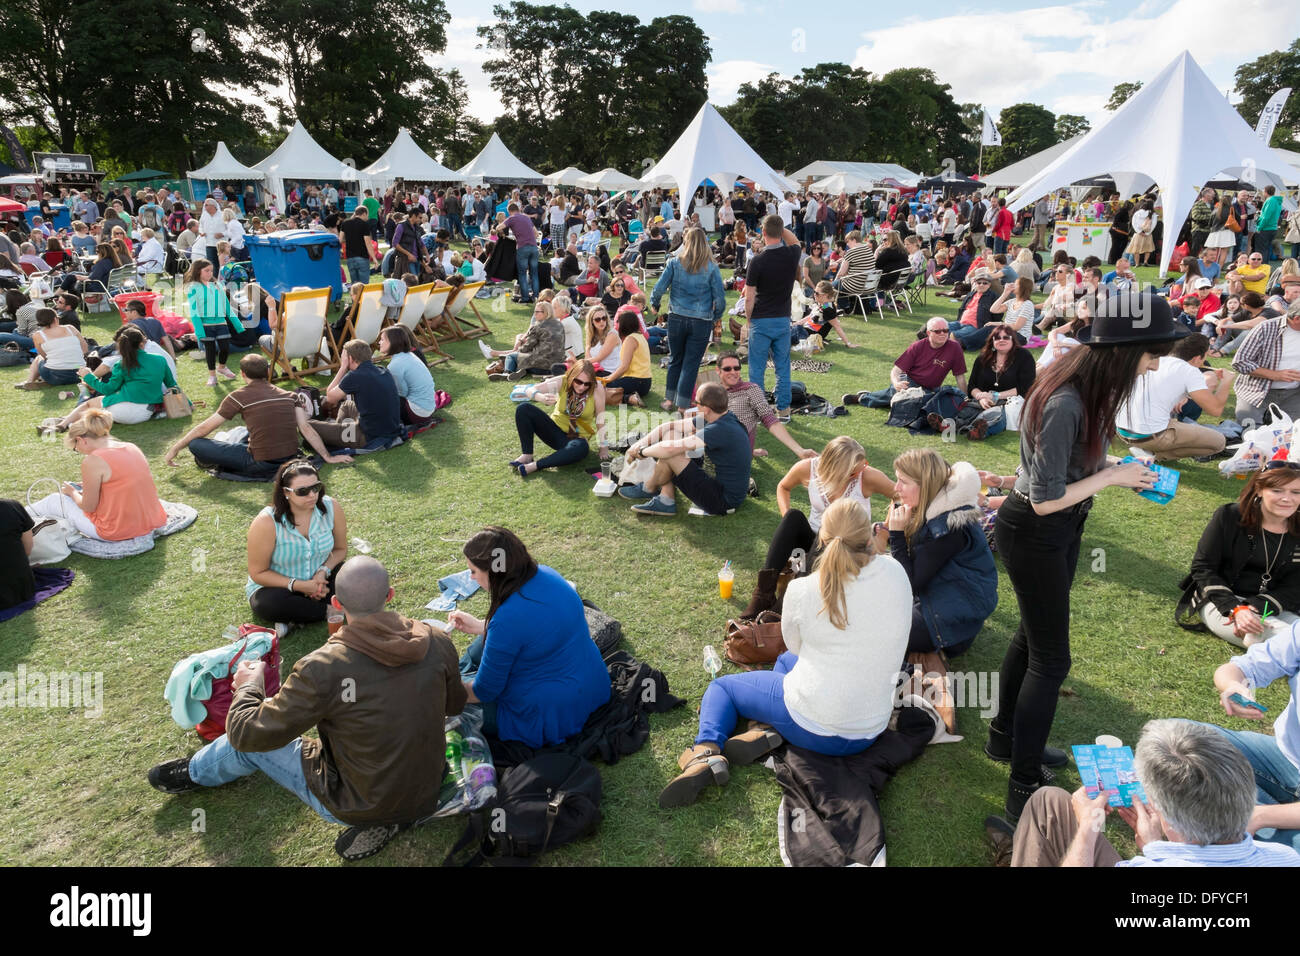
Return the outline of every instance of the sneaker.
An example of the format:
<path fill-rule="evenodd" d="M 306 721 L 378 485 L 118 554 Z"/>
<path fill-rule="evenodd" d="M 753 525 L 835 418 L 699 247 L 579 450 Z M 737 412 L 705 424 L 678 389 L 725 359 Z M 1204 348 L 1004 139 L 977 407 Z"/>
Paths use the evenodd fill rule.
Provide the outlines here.
<path fill-rule="evenodd" d="M 939 433 L 943 433 L 945 428 L 945 420 L 942 415 L 932 412 L 927 415 L 926 420 L 929 427 L 934 431 Z"/>
<path fill-rule="evenodd" d="M 778 421 L 783 424 L 788 424 L 792 421 L 791 408 L 786 408 L 784 409 L 778 409 L 777 412 Z"/>
<path fill-rule="evenodd" d="M 370 826 L 352 826 L 345 829 L 336 840 L 334 848 L 340 857 L 348 861 L 354 861 L 364 859 L 379 853 L 402 829 L 398 824 Z"/>
<path fill-rule="evenodd" d="M 292 631 L 298 626 L 294 623 L 290 622 L 278 622 L 273 625 L 278 638 L 282 640 Z"/>
<path fill-rule="evenodd" d="M 211 387 L 215 387 L 217 384 L 217 377 L 215 373 L 211 373 L 208 377 L 207 382 L 207 386 Z"/>
<path fill-rule="evenodd" d="M 511 373 L 500 372 L 498 373 L 493 373 L 488 375 L 488 381 L 506 381 L 511 379 Z"/>
<path fill-rule="evenodd" d="M 238 378 L 235 373 L 227 368 L 222 368 L 217 370 L 217 373 L 220 377 L 231 380 Z"/>
<path fill-rule="evenodd" d="M 519 369 L 513 372 L 507 373 L 506 379 L 510 381 L 517 381 L 522 379 L 528 375 L 527 369 Z"/>
<path fill-rule="evenodd" d="M 648 491 L 641 482 L 636 484 L 620 486 L 617 490 L 618 495 L 628 500 L 639 501 L 645 501 L 656 497 L 656 493 Z"/>
<path fill-rule="evenodd" d="M 492 355 L 492 351 L 481 338 L 477 343 L 483 355 L 489 360 L 492 360 L 496 357 Z"/>
<path fill-rule="evenodd" d="M 860 405 L 860 393 L 845 393 L 842 397 L 841 404 L 845 406 L 855 406 Z"/>
<path fill-rule="evenodd" d="M 631 510 L 640 514 L 659 516 L 676 516 L 677 510 L 675 502 L 664 502 L 657 496 L 640 504 L 633 505 Z"/>
<path fill-rule="evenodd" d="M 156 789 L 168 794 L 178 794 L 201 789 L 201 785 L 193 781 L 189 774 L 190 757 L 173 759 L 157 765 L 148 771 L 148 782 Z"/>

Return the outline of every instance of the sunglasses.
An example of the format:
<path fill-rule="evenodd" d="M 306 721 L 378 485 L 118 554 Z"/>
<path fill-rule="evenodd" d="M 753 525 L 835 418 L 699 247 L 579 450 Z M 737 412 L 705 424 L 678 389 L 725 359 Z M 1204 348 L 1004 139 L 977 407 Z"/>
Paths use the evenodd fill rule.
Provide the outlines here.
<path fill-rule="evenodd" d="M 734 365 L 732 366 L 719 366 L 721 372 L 736 372 L 740 371 L 741 365 Z"/>
<path fill-rule="evenodd" d="M 1014 336 L 1010 335 L 994 335 L 989 337 L 995 341 L 1002 340 L 1006 340 L 1008 341 L 1013 340 Z"/>
<path fill-rule="evenodd" d="M 320 493 L 323 491 L 323 483 L 318 481 L 310 485 L 298 488 L 286 488 L 287 492 L 301 498 Z"/>
<path fill-rule="evenodd" d="M 1300 462 L 1290 461 L 1271 461 L 1265 465 L 1264 471 L 1268 471 L 1285 468 L 1300 471 Z"/>
<path fill-rule="evenodd" d="M 927 329 L 928 334 L 934 334 L 945 335 L 949 334 L 950 330 L 946 329 Z"/>
<path fill-rule="evenodd" d="M 572 384 L 575 386 L 580 386 L 585 389 L 591 387 L 592 383 L 590 380 L 579 379 L 575 379 Z"/>

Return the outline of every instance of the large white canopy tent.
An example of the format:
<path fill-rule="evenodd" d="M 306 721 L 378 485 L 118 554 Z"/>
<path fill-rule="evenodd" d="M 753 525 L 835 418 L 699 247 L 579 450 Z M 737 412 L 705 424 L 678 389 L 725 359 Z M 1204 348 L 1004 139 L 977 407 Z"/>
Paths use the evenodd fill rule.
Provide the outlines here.
<path fill-rule="evenodd" d="M 263 181 L 266 177 L 265 173 L 258 169 L 242 164 L 231 154 L 224 141 L 220 141 L 217 145 L 213 159 L 205 165 L 186 174 L 189 179 L 212 181 L 239 180 Z"/>
<path fill-rule="evenodd" d="M 300 121 L 295 121 L 294 126 L 279 147 L 267 157 L 253 166 L 266 174 L 266 187 L 283 210 L 287 201 L 285 181 L 311 180 L 335 183 L 357 181 L 357 170 L 330 155 L 312 138 Z"/>
<path fill-rule="evenodd" d="M 881 184 L 877 181 L 856 175 L 851 173 L 837 172 L 810 184 L 808 188 L 810 192 L 826 194 L 837 196 L 843 193 L 858 193 L 875 189 L 881 188 Z"/>
<path fill-rule="evenodd" d="M 580 188 L 597 190 L 601 192 L 615 192 L 639 189 L 644 185 L 642 181 L 622 173 L 616 169 L 609 167 L 579 179 L 574 184 Z"/>
<path fill-rule="evenodd" d="M 446 167 L 432 158 L 419 147 L 406 128 L 399 128 L 397 135 L 387 151 L 374 163 L 359 172 L 362 186 L 380 193 L 398 179 L 413 182 L 459 182 L 460 178 L 457 172 Z"/>
<path fill-rule="evenodd" d="M 1131 191 L 1138 181 L 1125 179 L 1128 188 L 1119 185 L 1120 178 L 1131 173 L 1147 178 L 1159 188 L 1162 211 L 1170 241 L 1176 236 L 1195 201 L 1197 189 L 1221 174 L 1285 188 L 1285 180 L 1300 175 L 1280 154 L 1264 145 L 1186 50 L 1122 106 L 1108 122 L 1085 135 L 1069 149 L 1021 185 L 1008 198 L 1008 207 L 1014 212 L 1047 193 L 1089 177 L 1111 174 L 1122 194 Z M 1163 242 L 1159 274 L 1166 272 L 1175 242 Z"/>
<path fill-rule="evenodd" d="M 906 186 L 914 185 L 920 177 L 906 168 L 896 164 L 843 161 L 822 161 L 813 162 L 790 174 L 788 178 L 800 183 L 810 178 L 822 179 L 838 173 L 850 174 L 879 183 L 887 179 L 892 179 Z"/>
<path fill-rule="evenodd" d="M 679 138 L 657 163 L 642 176 L 642 182 L 649 185 L 666 185 L 678 189 L 683 205 L 683 216 L 688 209 L 696 189 L 707 179 L 726 189 L 739 178 L 753 180 L 759 188 L 778 195 L 798 189 L 797 185 L 774 171 L 735 131 L 721 116 L 711 103 L 706 102 Z"/>
<path fill-rule="evenodd" d="M 588 174 L 576 167 L 569 166 L 543 177 L 543 183 L 548 186 L 577 186 L 580 180 L 586 178 Z"/>
<path fill-rule="evenodd" d="M 543 176 L 519 160 L 506 146 L 494 131 L 488 142 L 476 157 L 457 171 L 457 178 L 463 181 L 479 184 L 487 182 L 517 185 L 542 184 Z"/>

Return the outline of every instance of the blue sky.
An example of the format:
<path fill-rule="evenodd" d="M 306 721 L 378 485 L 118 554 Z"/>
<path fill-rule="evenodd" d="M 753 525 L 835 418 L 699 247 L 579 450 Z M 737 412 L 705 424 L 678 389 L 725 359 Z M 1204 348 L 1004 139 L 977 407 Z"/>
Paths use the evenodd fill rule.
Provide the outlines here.
<path fill-rule="evenodd" d="M 1148 79 L 1186 48 L 1221 89 L 1231 88 L 1234 68 L 1260 54 L 1286 47 L 1300 32 L 1300 5 L 1288 0 L 1233 0 L 1229 16 L 1220 0 L 1168 0 L 1133 4 L 1109 0 L 1051 3 L 1022 0 L 988 0 L 978 4 L 940 3 L 929 0 L 884 4 L 829 0 L 814 4 L 784 0 L 671 0 L 650 4 L 576 1 L 569 4 L 579 10 L 618 9 L 645 19 L 673 13 L 692 16 L 710 38 L 714 57 L 709 69 L 709 99 L 720 107 L 733 101 L 738 86 L 773 71 L 789 76 L 819 62 L 842 61 L 879 73 L 905 66 L 931 67 L 959 102 L 980 102 L 994 112 L 1019 101 L 1037 102 L 1057 113 L 1080 113 L 1095 122 L 1105 118 L 1104 103 L 1117 82 Z M 500 103 L 479 68 L 487 53 L 476 48 L 475 27 L 491 19 L 489 0 L 446 0 L 451 16 L 446 55 L 434 59 L 439 65 L 459 67 L 469 83 L 471 114 L 488 121 L 500 112 Z"/>

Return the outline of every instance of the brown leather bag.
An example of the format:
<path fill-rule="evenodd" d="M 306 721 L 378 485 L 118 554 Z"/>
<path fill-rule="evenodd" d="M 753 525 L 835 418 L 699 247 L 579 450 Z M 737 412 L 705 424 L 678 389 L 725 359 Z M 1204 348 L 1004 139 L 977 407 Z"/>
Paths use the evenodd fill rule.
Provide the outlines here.
<path fill-rule="evenodd" d="M 771 665 L 786 650 L 781 631 L 780 616 L 771 610 L 761 612 L 752 622 L 731 619 L 727 623 L 727 632 L 724 641 L 724 655 L 731 662 L 750 669 L 756 665 Z"/>
<path fill-rule="evenodd" d="M 955 701 L 948 685 L 948 669 L 946 655 L 941 650 L 930 652 L 909 652 L 905 660 L 914 666 L 909 688 L 904 690 L 905 694 L 914 694 L 933 704 L 951 735 L 956 733 L 956 722 Z"/>

